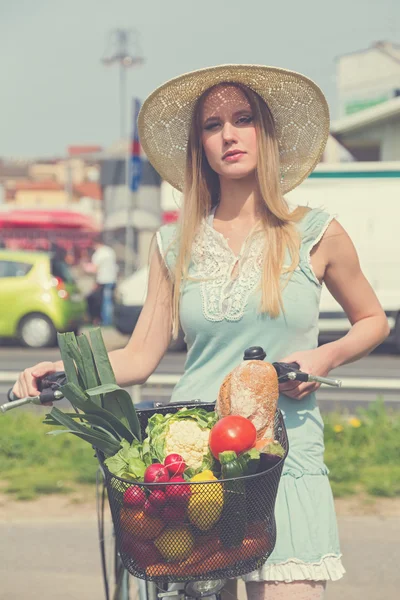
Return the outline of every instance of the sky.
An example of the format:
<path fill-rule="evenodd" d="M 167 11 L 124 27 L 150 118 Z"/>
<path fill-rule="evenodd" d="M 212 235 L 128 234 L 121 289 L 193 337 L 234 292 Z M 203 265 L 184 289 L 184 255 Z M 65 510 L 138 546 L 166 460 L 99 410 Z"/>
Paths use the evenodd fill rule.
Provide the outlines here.
<path fill-rule="evenodd" d="M 156 87 L 171 78 L 194 69 L 226 63 L 250 63 L 277 66 L 301 72 L 315 81 L 324 90 L 334 119 L 337 111 L 335 75 L 337 56 L 369 47 L 374 41 L 387 40 L 400 43 L 400 0 L 274 0 L 143 0 L 0 0 L 0 158 L 21 158 L 63 156 L 68 145 L 95 144 L 108 147 L 120 138 L 119 72 L 117 65 L 105 67 L 100 60 L 113 50 L 109 43 L 111 30 L 130 29 L 139 32 L 139 50 L 144 58 L 144 64 L 127 72 L 127 97 L 137 96 L 142 100 Z"/>

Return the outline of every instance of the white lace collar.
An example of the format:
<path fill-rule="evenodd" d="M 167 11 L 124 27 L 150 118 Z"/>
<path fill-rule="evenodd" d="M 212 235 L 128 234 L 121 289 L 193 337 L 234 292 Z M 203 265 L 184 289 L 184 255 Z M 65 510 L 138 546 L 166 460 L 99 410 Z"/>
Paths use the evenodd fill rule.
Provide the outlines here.
<path fill-rule="evenodd" d="M 195 238 L 192 250 L 192 276 L 200 281 L 204 317 L 211 321 L 237 321 L 242 317 L 250 295 L 260 282 L 261 269 L 263 260 L 263 252 L 265 240 L 262 230 L 252 230 L 243 244 L 240 254 L 236 256 L 229 246 L 226 238 L 212 227 L 215 209 L 204 220 Z M 239 269 L 236 277 L 232 280 L 232 274 L 235 268 Z"/>

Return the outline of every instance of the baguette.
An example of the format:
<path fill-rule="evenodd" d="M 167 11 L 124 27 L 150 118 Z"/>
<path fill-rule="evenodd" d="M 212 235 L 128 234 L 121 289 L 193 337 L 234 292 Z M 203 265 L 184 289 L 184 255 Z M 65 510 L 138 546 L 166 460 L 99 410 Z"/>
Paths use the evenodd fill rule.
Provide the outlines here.
<path fill-rule="evenodd" d="M 274 368 L 269 362 L 257 360 L 246 360 L 241 363 L 226 376 L 220 388 L 216 405 L 216 411 L 220 418 L 230 415 L 240 415 L 250 420 L 254 425 L 257 431 L 257 440 L 265 440 L 266 443 L 274 439 L 274 421 L 279 395 L 278 377 Z"/>

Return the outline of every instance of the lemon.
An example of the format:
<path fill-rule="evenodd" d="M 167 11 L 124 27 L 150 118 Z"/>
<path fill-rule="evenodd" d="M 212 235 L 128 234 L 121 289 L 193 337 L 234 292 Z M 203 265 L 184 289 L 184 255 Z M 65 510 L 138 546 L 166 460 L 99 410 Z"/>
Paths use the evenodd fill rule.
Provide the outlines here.
<path fill-rule="evenodd" d="M 161 534 L 154 542 L 155 545 L 165 560 L 172 561 L 178 561 L 183 560 L 189 557 L 194 547 L 194 536 L 188 527 L 184 525 L 165 529 Z"/>
<path fill-rule="evenodd" d="M 188 507 L 188 515 L 191 522 L 202 531 L 208 531 L 216 524 L 220 517 L 223 509 L 224 501 L 223 486 L 219 483 L 207 484 L 201 485 L 195 485 L 191 486 L 191 495 Z M 206 470 L 191 478 L 191 482 L 212 481 L 219 481 L 210 470 Z"/>

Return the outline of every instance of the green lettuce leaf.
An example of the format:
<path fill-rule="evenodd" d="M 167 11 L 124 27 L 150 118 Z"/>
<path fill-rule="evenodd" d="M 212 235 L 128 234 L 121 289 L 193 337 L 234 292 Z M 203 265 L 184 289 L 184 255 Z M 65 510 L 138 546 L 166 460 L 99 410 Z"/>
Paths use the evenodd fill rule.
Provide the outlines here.
<path fill-rule="evenodd" d="M 146 469 L 146 465 L 141 459 L 132 457 L 128 462 L 128 467 L 126 472 L 133 478 L 136 480 L 144 481 L 144 474 Z"/>
<path fill-rule="evenodd" d="M 134 440 L 131 445 L 127 440 L 121 440 L 121 447 L 117 454 L 105 460 L 105 464 L 110 472 L 119 477 L 136 481 L 143 481 L 145 471 L 147 466 L 142 458 L 142 445 L 136 440 Z"/>
<path fill-rule="evenodd" d="M 150 446 L 150 441 L 148 437 L 146 437 L 143 442 L 142 449 L 142 454 L 143 460 L 146 466 L 146 467 L 152 464 L 153 460 L 153 459 Z"/>
<path fill-rule="evenodd" d="M 105 464 L 110 472 L 119 477 L 121 477 L 123 472 L 126 470 L 127 464 L 126 460 L 121 456 L 121 452 L 118 453 L 110 457 L 105 460 Z"/>

